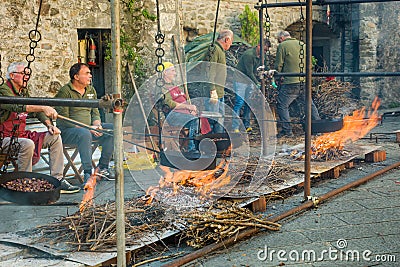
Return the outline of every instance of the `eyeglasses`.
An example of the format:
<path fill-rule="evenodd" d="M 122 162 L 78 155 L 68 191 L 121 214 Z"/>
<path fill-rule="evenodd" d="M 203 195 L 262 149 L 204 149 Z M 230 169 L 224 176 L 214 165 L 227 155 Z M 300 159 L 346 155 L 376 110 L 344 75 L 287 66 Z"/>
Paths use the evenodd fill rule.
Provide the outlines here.
<path fill-rule="evenodd" d="M 18 74 L 25 75 L 25 72 L 11 72 L 14 74 Z"/>

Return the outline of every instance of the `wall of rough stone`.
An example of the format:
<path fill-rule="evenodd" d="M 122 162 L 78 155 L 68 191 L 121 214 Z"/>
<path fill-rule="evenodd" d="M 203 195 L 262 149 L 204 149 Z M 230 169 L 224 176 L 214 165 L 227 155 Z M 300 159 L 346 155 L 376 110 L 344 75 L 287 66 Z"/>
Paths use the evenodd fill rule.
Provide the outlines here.
<path fill-rule="evenodd" d="M 77 29 L 91 28 L 96 29 L 111 29 L 110 4 L 108 0 L 43 0 L 43 4 L 39 28 L 42 38 L 35 50 L 36 59 L 32 64 L 33 75 L 30 84 L 32 96 L 52 96 L 60 86 L 68 81 L 68 68 L 77 61 Z M 358 44 L 360 71 L 398 71 L 398 62 L 400 55 L 398 45 L 400 38 L 398 31 L 399 11 L 396 3 L 359 4 L 353 10 L 358 10 L 357 16 L 352 15 L 350 21 L 340 21 L 345 24 L 345 31 L 338 30 L 343 24 L 334 25 L 335 21 L 333 16 L 330 27 L 338 37 L 332 40 L 330 58 L 332 67 L 337 66 L 346 71 L 355 71 L 355 44 Z M 177 0 L 175 1 L 160 1 L 161 30 L 165 35 L 165 41 L 163 45 L 165 52 L 164 60 L 176 61 L 175 51 L 170 37 L 175 36 L 181 47 L 189 38 L 213 31 L 217 4 L 215 0 L 192 1 L 186 0 Z M 29 51 L 28 32 L 34 28 L 36 23 L 39 0 L 3 0 L 0 6 L 0 14 L 2 21 L 3 40 L 0 44 L 1 69 L 4 74 L 9 63 L 13 61 L 24 61 Z M 361 78 L 361 98 L 368 100 L 375 95 L 390 99 L 398 99 L 400 83 L 398 78 Z M 243 0 L 221 0 L 217 29 L 230 28 L 236 33 L 240 34 L 240 26 L 238 18 L 246 5 L 253 7 L 259 1 Z M 154 73 L 154 67 L 157 60 L 154 54 L 157 46 L 154 40 L 157 29 L 156 22 L 146 22 L 138 32 L 140 53 L 145 59 L 145 64 L 150 73 Z M 299 21 L 301 10 L 297 7 L 268 9 L 271 20 L 271 35 L 273 38 L 278 31 L 290 27 Z M 325 22 L 326 7 L 315 6 L 312 19 L 321 22 Z M 155 0 L 143 2 L 145 7 L 155 14 Z M 131 20 L 122 14 L 121 24 L 128 26 Z M 341 34 L 344 34 L 345 50 L 341 49 Z M 272 54 L 274 54 L 277 44 L 274 37 L 273 42 Z M 342 15 L 348 15 L 350 9 L 345 9 Z M 342 57 L 344 51 L 344 66 L 340 66 L 343 62 Z"/>
<path fill-rule="evenodd" d="M 400 47 L 399 49 L 400 35 L 398 29 L 400 18 L 400 10 L 397 2 L 381 4 L 381 3 L 362 4 L 360 7 L 360 67 L 361 71 L 396 72 L 400 72 Z M 386 78 L 379 77 L 375 78 L 368 78 L 362 79 L 362 99 L 370 100 L 377 95 L 383 99 L 382 105 L 389 107 L 399 105 L 400 93 L 400 77 L 394 77 Z"/>

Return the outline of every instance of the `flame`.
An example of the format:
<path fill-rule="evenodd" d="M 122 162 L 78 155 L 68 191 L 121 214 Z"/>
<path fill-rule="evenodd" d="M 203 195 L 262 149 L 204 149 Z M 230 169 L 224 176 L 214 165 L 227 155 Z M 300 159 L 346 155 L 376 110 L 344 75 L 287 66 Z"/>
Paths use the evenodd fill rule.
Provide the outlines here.
<path fill-rule="evenodd" d="M 333 149 L 342 150 L 345 145 L 351 142 L 353 142 L 363 137 L 372 129 L 379 123 L 380 118 L 377 111 L 381 103 L 380 99 L 376 97 L 373 102 L 370 109 L 367 111 L 365 107 L 362 108 L 353 112 L 353 115 L 348 115 L 344 117 L 344 124 L 342 129 L 338 131 L 324 134 L 320 136 L 313 142 L 312 146 L 314 155 L 319 154 L 325 155 L 329 149 Z"/>
<path fill-rule="evenodd" d="M 180 170 L 172 172 L 169 167 L 161 166 L 159 167 L 164 171 L 164 175 L 160 178 L 158 186 L 150 186 L 146 192 L 147 195 L 150 196 L 146 203 L 150 204 L 156 195 L 158 191 L 162 188 L 172 188 L 174 194 L 178 194 L 181 186 L 191 187 L 195 188 L 195 192 L 196 192 L 205 197 L 211 196 L 213 190 L 218 189 L 226 185 L 231 181 L 231 177 L 227 175 L 228 171 L 229 163 L 224 159 L 216 168 L 212 170 L 198 171 Z"/>
<path fill-rule="evenodd" d="M 86 183 L 84 187 L 85 192 L 82 200 L 79 207 L 80 212 L 83 212 L 86 208 L 87 207 L 92 205 L 93 203 L 93 198 L 97 181 L 97 177 L 98 169 L 97 167 L 94 172 L 90 177 Z"/>

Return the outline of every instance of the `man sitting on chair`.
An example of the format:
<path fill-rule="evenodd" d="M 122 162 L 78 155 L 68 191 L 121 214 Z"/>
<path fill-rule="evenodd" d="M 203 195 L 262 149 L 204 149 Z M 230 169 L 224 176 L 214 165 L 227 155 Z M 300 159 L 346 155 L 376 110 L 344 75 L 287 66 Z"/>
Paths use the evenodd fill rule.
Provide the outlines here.
<path fill-rule="evenodd" d="M 197 107 L 187 102 L 188 100 L 186 96 L 179 87 L 174 84 L 176 76 L 176 71 L 172 63 L 168 62 L 163 62 L 164 69 L 163 76 L 165 83 L 163 89 L 164 99 L 164 103 L 167 107 L 169 109 L 166 115 L 166 122 L 168 125 L 175 126 L 187 127 L 189 130 L 189 140 L 187 148 L 188 151 L 192 151 L 195 150 L 194 137 L 199 127 L 199 120 L 197 116 Z"/>
<path fill-rule="evenodd" d="M 0 145 L 2 151 L 7 151 L 13 137 L 17 138 L 20 145 L 17 162 L 18 171 L 32 172 L 32 166 L 39 161 L 41 148 L 49 148 L 50 170 L 50 174 L 57 179 L 61 181 L 61 193 L 77 193 L 81 188 L 72 185 L 63 178 L 63 161 L 64 163 L 62 140 L 60 136 L 60 130 L 52 124 L 52 119 L 57 118 L 57 113 L 55 109 L 49 106 L 13 104 L 1 104 L 0 111 L 0 130 L 4 139 Z M 24 97 L 29 97 L 29 92 L 24 89 L 24 82 L 26 85 L 30 77 L 29 69 L 25 70 L 25 63 L 21 62 L 14 62 L 9 65 L 6 75 L 7 80 L 4 84 L 0 86 L 0 96 L 4 96 L 13 97 L 17 96 Z M 25 128 L 28 113 L 32 113 L 47 127 L 48 131 L 44 132 L 27 131 Z"/>
<path fill-rule="evenodd" d="M 113 152 L 114 147 L 113 142 L 113 136 L 104 134 L 98 131 L 92 130 L 77 126 L 67 121 L 57 118 L 57 124 L 61 130 L 63 139 L 65 144 L 70 144 L 77 145 L 84 172 L 84 186 L 92 173 L 92 150 L 91 148 L 93 140 L 98 140 L 99 145 L 102 146 L 101 155 L 98 166 L 99 170 L 98 175 L 112 181 L 114 177 L 109 170 L 109 165 Z M 92 75 L 88 65 L 83 63 L 76 63 L 69 70 L 70 82 L 59 89 L 56 98 L 70 98 L 78 100 L 91 99 L 97 99 L 97 95 L 93 86 L 91 85 Z M 112 123 L 101 123 L 99 110 L 97 108 L 79 107 L 58 107 L 57 110 L 59 114 L 87 125 L 91 125 L 92 129 L 113 129 Z"/>

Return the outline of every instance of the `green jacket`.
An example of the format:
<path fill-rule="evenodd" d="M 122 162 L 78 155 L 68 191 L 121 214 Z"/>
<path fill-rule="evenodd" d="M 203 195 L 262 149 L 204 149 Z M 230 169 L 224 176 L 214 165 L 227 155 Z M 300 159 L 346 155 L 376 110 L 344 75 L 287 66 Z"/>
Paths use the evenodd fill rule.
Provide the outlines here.
<path fill-rule="evenodd" d="M 246 75 L 257 85 L 259 82 L 256 76 L 257 70 L 257 69 L 260 65 L 260 58 L 261 57 L 257 56 L 256 50 L 256 46 L 245 51 L 240 58 L 236 68 L 244 74 Z"/>
<path fill-rule="evenodd" d="M 56 107 L 57 112 L 61 115 L 80 122 L 85 124 L 90 125 L 96 120 L 100 120 L 100 116 L 98 108 L 82 107 L 66 107 Z M 60 88 L 58 92 L 55 97 L 58 98 L 65 98 L 85 100 L 92 100 L 97 99 L 97 95 L 94 86 L 88 86 L 83 96 L 78 92 L 74 89 L 71 82 L 69 83 Z M 70 128 L 75 127 L 75 124 L 73 124 L 64 120 L 57 119 L 57 127 L 61 129 Z"/>
<path fill-rule="evenodd" d="M 12 112 L 18 112 L 16 113 L 26 112 L 26 105 L 20 104 L 0 104 L 0 123 L 2 123 L 7 120 Z M 8 96 L 12 97 L 17 96 L 23 96 L 18 93 L 14 87 L 11 89 L 5 82 L 4 84 L 0 86 L 0 96 Z M 47 120 L 51 120 L 42 112 L 36 112 L 30 114 L 36 117 L 43 123 Z M 29 94 L 27 90 L 25 93 L 25 97 L 29 97 Z"/>
<path fill-rule="evenodd" d="M 275 68 L 278 72 L 283 73 L 300 73 L 300 50 L 303 49 L 304 53 L 304 57 L 303 62 L 305 65 L 306 56 L 304 43 L 299 41 L 294 38 L 288 38 L 278 45 L 277 50 L 275 62 Z M 284 77 L 282 84 L 290 84 L 299 83 L 300 79 L 304 81 L 304 78 L 294 77 Z"/>
<path fill-rule="evenodd" d="M 215 90 L 217 91 L 218 97 L 218 98 L 222 98 L 224 95 L 224 91 L 227 74 L 226 61 L 226 55 L 224 50 L 221 45 L 217 42 L 215 42 L 215 49 L 213 53 L 211 53 L 211 56 L 208 60 L 207 55 L 204 60 L 208 61 L 212 63 L 218 63 L 222 65 L 212 64 L 210 67 L 208 72 L 208 76 L 209 80 L 212 84 L 210 88 L 210 91 Z"/>

